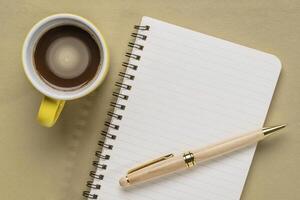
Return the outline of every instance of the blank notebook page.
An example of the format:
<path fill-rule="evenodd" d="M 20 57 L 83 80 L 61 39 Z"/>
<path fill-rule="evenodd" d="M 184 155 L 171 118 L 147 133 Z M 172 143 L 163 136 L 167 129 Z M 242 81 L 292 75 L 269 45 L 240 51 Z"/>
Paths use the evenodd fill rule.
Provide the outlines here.
<path fill-rule="evenodd" d="M 141 56 L 140 60 L 130 59 L 130 63 L 138 66 L 137 70 L 127 69 L 127 73 L 134 75 L 134 80 L 124 79 L 123 83 L 132 86 L 131 90 L 121 89 L 121 93 L 129 96 L 128 100 L 119 99 L 117 103 L 126 105 L 125 110 L 115 109 L 115 112 L 123 116 L 122 120 L 113 118 L 111 124 L 119 124 L 119 130 L 109 129 L 109 133 L 117 135 L 116 141 L 107 139 L 106 143 L 114 145 L 112 150 L 103 149 L 103 154 L 110 154 L 110 160 L 100 160 L 100 164 L 107 164 L 107 170 L 98 170 L 96 174 L 104 174 L 104 180 L 94 180 L 94 184 L 101 184 L 101 189 L 90 191 L 98 195 L 98 199 L 111 200 L 153 200 L 212 199 L 239 199 L 242 191 L 255 150 L 255 146 L 250 147 L 204 163 L 200 163 L 194 168 L 126 189 L 120 187 L 118 182 L 121 177 L 126 175 L 127 170 L 148 160 L 170 153 L 182 153 L 189 150 L 207 145 L 235 135 L 255 130 L 263 126 L 264 122 L 280 72 L 281 66 L 280 62 L 275 56 L 236 44 L 147 17 L 143 17 L 141 25 L 149 25 L 151 30 L 140 30 L 139 33 L 147 36 L 147 40 L 136 39 L 135 43 L 144 46 L 143 50 L 133 49 L 132 53 Z"/>

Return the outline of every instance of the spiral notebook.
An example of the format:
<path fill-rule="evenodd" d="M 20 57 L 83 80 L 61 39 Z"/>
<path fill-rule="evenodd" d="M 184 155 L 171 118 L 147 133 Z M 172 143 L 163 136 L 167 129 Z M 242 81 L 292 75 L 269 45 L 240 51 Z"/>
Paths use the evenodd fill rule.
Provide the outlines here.
<path fill-rule="evenodd" d="M 115 111 L 108 113 L 112 120 L 105 122 L 107 129 L 102 132 L 106 137 L 105 142 L 99 142 L 103 152 L 98 151 L 99 162 L 92 163 L 96 169 L 89 174 L 94 179 L 87 184 L 91 189 L 82 194 L 90 199 L 119 200 L 142 200 L 223 199 L 239 199 L 242 191 L 255 150 L 255 146 L 250 147 L 202 164 L 190 170 L 178 173 L 127 189 L 121 188 L 118 182 L 120 177 L 124 176 L 129 168 L 148 160 L 170 153 L 180 153 L 187 150 L 207 145 L 234 135 L 254 130 L 263 126 L 281 68 L 280 62 L 275 56 L 253 49 L 147 17 L 143 17 L 140 26 L 135 26 L 136 32 L 132 34 L 136 41 L 128 44 L 133 50 L 125 55 L 130 59 L 122 65 L 127 68 L 125 72 L 121 72 L 120 76 L 124 77 L 122 82 L 117 82 L 116 87 L 120 89 L 112 94 L 118 98 L 112 105 Z"/>

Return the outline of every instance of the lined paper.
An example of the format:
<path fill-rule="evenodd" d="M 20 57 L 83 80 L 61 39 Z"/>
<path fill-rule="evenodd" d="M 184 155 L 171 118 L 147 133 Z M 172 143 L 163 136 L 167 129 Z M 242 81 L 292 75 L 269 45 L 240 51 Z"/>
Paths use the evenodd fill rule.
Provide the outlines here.
<path fill-rule="evenodd" d="M 176 26 L 147 17 L 143 17 L 141 25 L 150 25 L 150 31 L 139 31 L 140 34 L 147 35 L 147 40 L 136 39 L 136 43 L 144 46 L 144 51 L 133 49 L 132 53 L 142 56 L 139 61 L 130 58 L 130 63 L 137 65 L 137 70 L 128 69 L 127 73 L 135 75 L 135 80 L 124 79 L 124 83 L 132 86 L 131 90 L 122 89 L 121 93 L 129 96 L 128 101 L 119 99 L 118 103 L 126 105 L 126 110 L 115 109 L 115 112 L 123 116 L 122 120 L 112 119 L 111 123 L 120 125 L 119 130 L 110 129 L 109 133 L 117 135 L 117 140 L 107 139 L 106 143 L 114 145 L 113 150 L 103 149 L 103 153 L 111 156 L 109 160 L 99 160 L 103 164 L 107 164 L 107 170 L 98 170 L 96 174 L 104 174 L 104 180 L 94 180 L 94 184 L 101 184 L 101 189 L 90 191 L 98 195 L 98 199 L 113 200 L 146 200 L 219 199 L 239 199 L 255 150 L 255 146 L 250 147 L 199 165 L 191 170 L 181 172 L 128 189 L 121 188 L 118 183 L 120 177 L 124 176 L 129 168 L 143 162 L 170 153 L 178 153 L 210 144 L 234 135 L 258 129 L 263 125 L 271 100 L 281 68 L 280 62 L 275 56 L 223 40 Z"/>

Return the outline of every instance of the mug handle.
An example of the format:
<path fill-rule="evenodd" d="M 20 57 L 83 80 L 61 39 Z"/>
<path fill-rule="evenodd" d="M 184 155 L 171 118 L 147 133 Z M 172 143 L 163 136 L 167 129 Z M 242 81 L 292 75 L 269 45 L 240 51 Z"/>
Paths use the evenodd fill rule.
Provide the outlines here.
<path fill-rule="evenodd" d="M 58 118 L 64 106 L 65 102 L 64 100 L 58 100 L 50 98 L 51 97 L 44 96 L 44 97 L 41 103 L 38 114 L 38 117 L 37 117 L 40 124 L 46 127 L 51 127 L 54 125 Z"/>

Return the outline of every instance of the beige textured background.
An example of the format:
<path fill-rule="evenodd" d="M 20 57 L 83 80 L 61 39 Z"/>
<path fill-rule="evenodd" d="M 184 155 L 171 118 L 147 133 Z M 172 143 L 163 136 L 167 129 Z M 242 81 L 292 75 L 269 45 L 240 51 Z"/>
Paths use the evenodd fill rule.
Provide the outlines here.
<path fill-rule="evenodd" d="M 220 1 L 215 0 L 203 1 L 149 1 L 145 1 L 57 0 L 48 1 L 36 0 L 0 0 L 0 64 L 1 68 L 0 81 L 0 199 L 46 200 L 75 199 L 81 199 L 81 192 L 85 187 L 85 182 L 88 178 L 88 172 L 91 168 L 91 161 L 95 158 L 93 153 L 97 148 L 96 141 L 100 138 L 98 132 L 102 128 L 106 113 L 113 89 L 113 81 L 118 79 L 117 72 L 122 69 L 121 65 L 133 25 L 138 24 L 142 16 L 146 15 L 190 28 L 194 30 L 222 38 L 277 55 L 281 59 L 283 67 L 282 71 L 266 123 L 268 125 L 286 122 L 290 124 L 283 134 L 272 138 L 259 144 L 242 197 L 242 199 L 283 199 L 287 200 L 300 199 L 300 133 L 300 116 L 300 46 L 300 1 L 280 1 L 276 0 L 264 1 L 259 0 L 249 1 L 234 0 Z M 61 12 L 67 12 L 77 14 L 89 19 L 103 32 L 111 51 L 111 70 L 104 84 L 94 93 L 85 98 L 68 103 L 58 123 L 54 128 L 48 129 L 39 126 L 35 119 L 40 100 L 42 96 L 32 88 L 24 76 L 21 61 L 21 50 L 23 41 L 29 29 L 39 20 L 49 15 Z"/>

